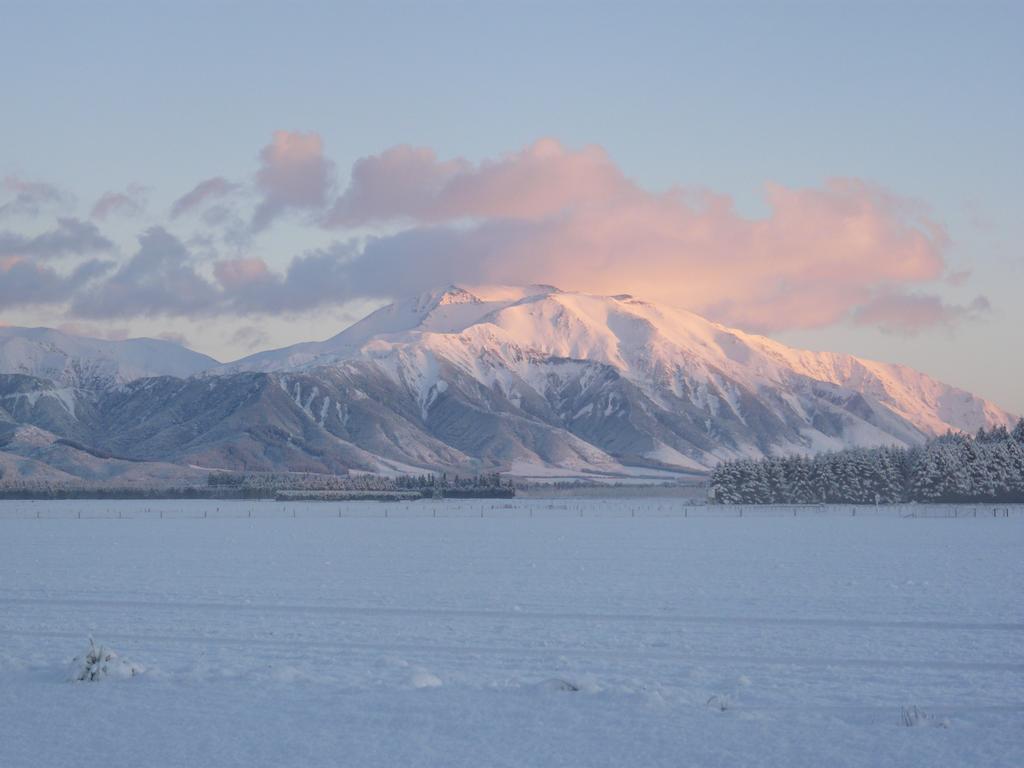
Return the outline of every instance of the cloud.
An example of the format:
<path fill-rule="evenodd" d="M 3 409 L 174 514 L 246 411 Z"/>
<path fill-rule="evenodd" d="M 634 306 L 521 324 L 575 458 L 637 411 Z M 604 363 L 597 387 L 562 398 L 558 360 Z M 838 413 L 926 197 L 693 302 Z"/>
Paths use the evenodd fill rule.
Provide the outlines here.
<path fill-rule="evenodd" d="M 185 214 L 204 208 L 208 203 L 222 198 L 239 189 L 239 185 L 233 183 L 222 177 L 214 177 L 205 180 L 196 185 L 192 190 L 173 202 L 170 212 L 170 218 L 174 220 Z"/>
<path fill-rule="evenodd" d="M 966 284 L 972 275 L 971 270 L 958 270 L 947 274 L 945 280 L 949 285 L 958 287 Z"/>
<path fill-rule="evenodd" d="M 124 340 L 129 338 L 131 334 L 128 328 L 121 327 L 117 328 L 102 328 L 92 324 L 71 321 L 62 323 L 56 326 L 57 330 L 70 335 L 111 340 L 116 341 Z"/>
<path fill-rule="evenodd" d="M 462 159 L 439 161 L 430 149 L 401 146 L 387 150 L 379 155 L 360 159 L 354 165 L 349 186 L 337 200 L 327 218 L 328 226 L 349 226 L 389 220 L 408 219 L 429 223 L 466 219 L 506 218 L 537 219 L 551 216 L 570 209 L 622 199 L 635 199 L 642 192 L 620 172 L 602 148 L 591 145 L 577 152 L 568 152 L 555 140 L 543 139 L 520 151 L 475 166 Z"/>
<path fill-rule="evenodd" d="M 225 260 L 217 262 L 214 269 L 216 278 L 224 287 L 229 289 L 233 287 L 264 281 L 270 278 L 269 270 L 266 264 L 262 259 L 254 258 L 242 258 Z"/>
<path fill-rule="evenodd" d="M 332 273 L 331 280 L 378 293 L 385 281 L 412 291 L 450 282 L 547 282 L 567 288 L 604 293 L 627 292 L 687 307 L 741 327 L 763 331 L 827 326 L 842 321 L 881 290 L 932 282 L 945 274 L 949 236 L 922 206 L 859 179 L 830 179 L 821 187 L 796 189 L 770 183 L 764 190 L 770 212 L 764 219 L 741 216 L 728 196 L 675 188 L 658 194 L 643 190 L 623 175 L 603 150 L 592 146 L 575 152 L 549 139 L 495 160 L 472 164 L 462 160 L 440 161 L 430 151 L 399 147 L 355 163 L 349 185 L 333 204 L 326 221 L 336 226 L 411 223 L 404 231 L 370 241 L 361 257 L 343 267 L 348 279 Z"/>
<path fill-rule="evenodd" d="M 79 256 L 85 254 L 113 250 L 114 244 L 106 238 L 94 224 L 73 218 L 59 218 L 55 228 L 33 237 L 27 237 L 17 233 L 6 231 L 0 232 L 0 258 L 7 256 L 28 257 L 45 260 L 68 256 Z"/>
<path fill-rule="evenodd" d="M 307 252 L 293 259 L 283 274 L 272 271 L 261 259 L 224 260 L 215 265 L 215 274 L 223 292 L 223 305 L 225 310 L 239 315 L 307 310 L 329 304 L 338 304 L 362 294 L 361 287 L 353 283 L 352 263 L 359 253 L 356 243 L 346 242 Z"/>
<path fill-rule="evenodd" d="M 601 147 L 568 148 L 551 138 L 489 160 L 442 159 L 429 149 L 401 145 L 355 162 L 346 188 L 332 199 L 334 171 L 318 134 L 278 131 L 262 152 L 254 187 L 260 198 L 250 219 L 228 196 L 242 188 L 220 176 L 205 179 L 171 205 L 171 219 L 197 214 L 241 258 L 219 259 L 211 234 L 194 236 L 189 242 L 208 251 L 204 257 L 158 226 L 143 233 L 138 251 L 108 278 L 74 294 L 72 308 L 82 317 L 128 317 L 136 315 L 249 315 L 297 311 L 359 299 L 382 299 L 411 294 L 450 283 L 548 283 L 572 290 L 614 294 L 626 292 L 690 309 L 726 323 L 761 332 L 823 327 L 851 321 L 904 333 L 984 315 L 981 298 L 965 306 L 946 304 L 924 288 L 941 280 L 960 286 L 968 278 L 948 265 L 949 236 L 924 206 L 860 179 L 839 178 L 806 188 L 765 185 L 766 216 L 742 216 L 729 196 L 678 187 L 653 193 L 632 182 Z M 284 269 L 274 268 L 251 252 L 252 237 L 282 215 L 304 210 L 312 222 L 340 229 L 377 230 L 377 235 L 346 239 L 297 255 Z M 34 238 L 0 232 L 0 255 L 41 259 L 113 247 L 92 224 L 62 218 L 57 229 Z"/>
<path fill-rule="evenodd" d="M 182 333 L 168 331 L 158 334 L 156 338 L 176 344 L 183 347 L 190 348 L 190 344 L 188 338 Z"/>
<path fill-rule="evenodd" d="M 7 176 L 0 187 L 7 192 L 13 193 L 14 197 L 0 206 L 0 218 L 17 215 L 32 217 L 37 216 L 46 209 L 52 207 L 62 207 L 70 201 L 70 196 L 59 188 L 53 185 L 43 182 L 27 180 L 12 176 Z"/>
<path fill-rule="evenodd" d="M 92 209 L 90 215 L 93 219 L 104 221 L 114 215 L 128 217 L 138 216 L 145 209 L 145 197 L 146 189 L 138 185 L 132 185 L 124 192 L 106 192 L 97 200 Z"/>
<path fill-rule="evenodd" d="M 110 262 L 92 259 L 79 265 L 68 274 L 61 273 L 51 267 L 38 264 L 26 258 L 14 256 L 0 257 L 0 310 L 6 310 L 14 307 L 54 303 L 66 301 L 84 285 L 109 271 L 114 265 Z"/>
<path fill-rule="evenodd" d="M 249 350 L 266 346 L 269 341 L 269 335 L 256 326 L 243 326 L 235 331 L 231 336 L 229 341 L 231 345 Z"/>
<path fill-rule="evenodd" d="M 111 276 L 74 295 L 71 309 L 74 316 L 92 319 L 166 315 L 199 317 L 221 315 L 247 315 L 306 310 L 327 304 L 344 302 L 346 296 L 355 295 L 356 287 L 350 283 L 349 264 L 356 251 L 354 244 L 340 243 L 328 248 L 305 253 L 293 259 L 284 274 L 273 271 L 259 258 L 222 259 L 213 263 L 213 281 L 200 274 L 195 267 L 197 260 L 184 243 L 160 227 L 154 227 L 141 235 L 139 250 Z"/>
<path fill-rule="evenodd" d="M 853 317 L 855 324 L 876 326 L 888 333 L 912 335 L 928 328 L 939 326 L 950 327 L 962 321 L 978 319 L 992 310 L 987 297 L 979 296 L 967 305 L 948 304 L 938 296 L 925 294 L 903 294 L 889 293 L 877 297 L 855 310 Z"/>
<path fill-rule="evenodd" d="M 139 250 L 110 277 L 89 290 L 81 292 L 73 300 L 72 311 L 76 316 L 90 318 L 106 318 L 163 315 L 203 315 L 217 313 L 220 296 L 214 287 L 197 273 L 191 263 L 191 256 L 182 242 L 161 227 L 153 227 L 139 237 Z"/>
<path fill-rule="evenodd" d="M 323 155 L 323 142 L 318 134 L 279 130 L 274 133 L 272 140 L 260 153 L 261 167 L 256 176 L 256 186 L 263 197 L 253 215 L 251 226 L 257 232 L 267 228 L 279 215 L 292 210 L 320 210 L 326 205 L 334 174 L 334 164 Z"/>
<path fill-rule="evenodd" d="M 336 201 L 326 219 L 327 226 L 356 226 L 371 222 L 407 217 L 420 220 L 430 218 L 437 199 L 443 195 L 445 187 L 458 175 L 471 170 L 471 165 L 462 159 L 440 162 L 431 149 L 399 146 L 387 150 L 379 155 L 359 159 L 352 168 L 350 185 Z"/>

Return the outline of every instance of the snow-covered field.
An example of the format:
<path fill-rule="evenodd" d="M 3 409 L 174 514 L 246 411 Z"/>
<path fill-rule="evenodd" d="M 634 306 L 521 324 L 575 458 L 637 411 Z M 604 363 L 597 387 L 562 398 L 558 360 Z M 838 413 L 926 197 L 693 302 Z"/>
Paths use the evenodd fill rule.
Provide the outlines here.
<path fill-rule="evenodd" d="M 461 502 L 452 506 L 396 505 L 359 506 L 368 516 L 338 516 L 338 504 L 296 506 L 294 519 L 280 505 L 203 502 L 46 502 L 44 519 L 22 519 L 31 503 L 0 503 L 0 764 L 3 768 L 74 766 L 886 766 L 1021 766 L 1024 758 L 1024 516 L 905 520 L 897 516 L 689 517 L 670 515 L 672 501 Z M 132 678 L 70 683 L 68 662 L 88 649 L 90 634 L 145 670 Z M 146 515 L 135 519 L 94 519 L 118 508 Z"/>

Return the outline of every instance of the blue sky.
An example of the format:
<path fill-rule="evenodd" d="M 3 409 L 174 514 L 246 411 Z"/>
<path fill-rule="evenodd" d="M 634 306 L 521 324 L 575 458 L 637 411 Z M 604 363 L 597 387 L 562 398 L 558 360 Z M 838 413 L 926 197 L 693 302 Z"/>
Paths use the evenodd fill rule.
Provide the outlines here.
<path fill-rule="evenodd" d="M 0 34 L 0 177 L 46 181 L 73 194 L 81 218 L 104 192 L 145 186 L 145 213 L 102 221 L 101 230 L 128 259 L 143 228 L 160 224 L 171 203 L 206 178 L 251 179 L 275 130 L 316 132 L 336 170 L 338 192 L 344 191 L 353 162 L 400 144 L 429 147 L 441 158 L 495 159 L 551 136 L 570 149 L 599 144 L 625 176 L 655 194 L 677 185 L 731 196 L 738 212 L 749 219 L 771 215 L 764 185 L 816 189 L 835 176 L 860 179 L 921 204 L 949 236 L 942 255 L 950 271 L 971 270 L 967 282 L 905 286 L 962 307 L 983 295 L 992 310 L 909 333 L 849 322 L 773 331 L 783 341 L 907 363 L 1024 412 L 1024 364 L 1016 348 L 1024 314 L 1018 295 L 1024 282 L 1021 203 L 1024 49 L 1019 43 L 1024 17 L 1020 3 L 375 3 L 0 3 L 4 20 Z M 195 335 L 201 322 L 189 316 L 90 318 L 94 328 L 146 333 L 163 326 L 184 334 L 194 346 L 224 358 L 246 352 L 230 339 L 255 323 L 272 344 L 329 334 L 364 307 L 355 292 L 329 311 L 264 318 L 220 317 L 220 334 Z M 341 236 L 287 216 L 244 248 L 280 271 L 303 250 L 325 247 Z M 55 324 L 77 320 L 62 305 L 0 307 L 0 321 Z M 50 225 L 44 218 L 0 220 L 0 230 L 36 235 Z"/>

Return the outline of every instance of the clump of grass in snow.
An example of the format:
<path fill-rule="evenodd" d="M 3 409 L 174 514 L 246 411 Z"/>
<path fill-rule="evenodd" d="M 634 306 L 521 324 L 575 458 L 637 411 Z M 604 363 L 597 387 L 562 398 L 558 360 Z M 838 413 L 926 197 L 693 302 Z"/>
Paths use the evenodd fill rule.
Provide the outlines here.
<path fill-rule="evenodd" d="M 122 658 L 114 651 L 102 645 L 97 645 L 91 636 L 88 649 L 81 655 L 74 658 L 72 662 L 70 680 L 74 682 L 94 682 L 106 679 L 128 679 L 144 672 L 145 668 L 141 665 Z"/>

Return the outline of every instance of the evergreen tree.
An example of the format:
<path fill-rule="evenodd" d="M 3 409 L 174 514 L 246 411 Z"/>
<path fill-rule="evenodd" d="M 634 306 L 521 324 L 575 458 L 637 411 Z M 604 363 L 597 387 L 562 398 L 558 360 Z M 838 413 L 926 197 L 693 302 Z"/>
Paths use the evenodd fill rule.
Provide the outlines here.
<path fill-rule="evenodd" d="M 1022 417 L 1015 426 L 1012 432 L 1012 438 L 1019 444 L 1024 445 L 1024 417 Z"/>

